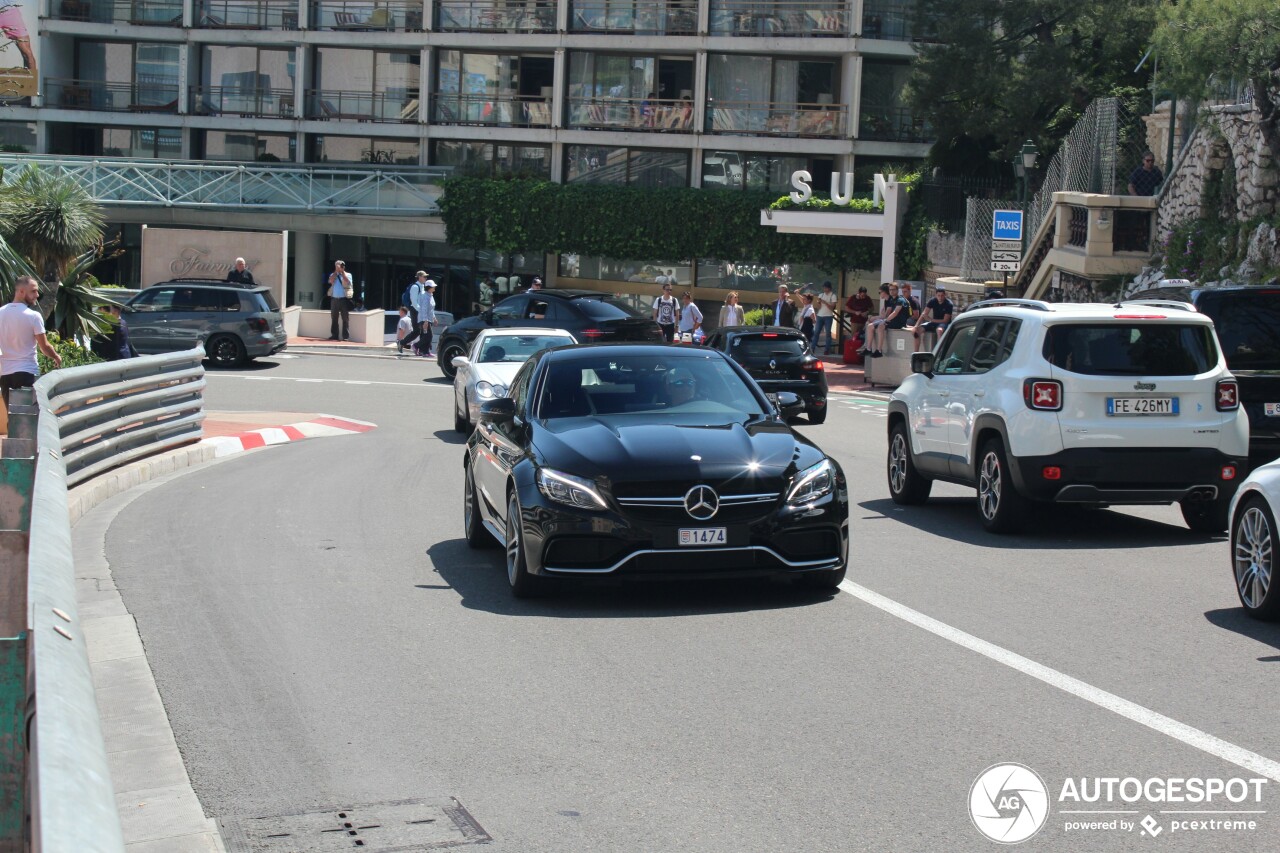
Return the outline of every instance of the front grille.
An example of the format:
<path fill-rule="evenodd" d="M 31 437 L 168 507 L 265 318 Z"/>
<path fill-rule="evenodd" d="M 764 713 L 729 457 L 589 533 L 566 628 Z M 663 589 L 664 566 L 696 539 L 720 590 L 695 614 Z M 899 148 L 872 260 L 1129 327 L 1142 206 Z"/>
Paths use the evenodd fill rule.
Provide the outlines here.
<path fill-rule="evenodd" d="M 598 568 L 612 565 L 621 559 L 627 548 L 626 544 L 617 540 L 594 537 L 558 537 L 549 541 L 545 548 L 543 561 L 546 565 L 561 568 Z"/>
<path fill-rule="evenodd" d="M 762 492 L 740 495 L 721 495 L 719 509 L 710 520 L 694 520 L 685 510 L 683 493 L 679 496 L 664 496 L 617 498 L 627 515 L 648 523 L 671 525 L 748 523 L 765 516 L 774 510 L 780 497 L 780 492 Z"/>
<path fill-rule="evenodd" d="M 783 532 L 776 537 L 772 543 L 786 558 L 797 561 L 811 560 L 839 555 L 841 551 L 839 534 L 834 530 L 828 528 L 816 530 L 800 530 Z"/>

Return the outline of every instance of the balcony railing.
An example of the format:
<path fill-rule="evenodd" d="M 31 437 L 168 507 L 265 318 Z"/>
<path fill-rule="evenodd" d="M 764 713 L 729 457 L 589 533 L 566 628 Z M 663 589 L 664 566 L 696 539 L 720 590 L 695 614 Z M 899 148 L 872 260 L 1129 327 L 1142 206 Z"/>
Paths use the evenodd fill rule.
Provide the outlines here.
<path fill-rule="evenodd" d="M 56 0 L 51 5 L 51 14 L 57 19 L 102 23 L 131 24 L 149 26 L 181 27 L 182 23 L 183 4 L 174 0 Z"/>
<path fill-rule="evenodd" d="M 738 133 L 806 137 L 837 138 L 845 135 L 847 123 L 847 108 L 843 105 L 828 104 L 747 102 L 743 101 L 714 101 L 708 104 L 706 119 L 706 131 L 716 133 Z"/>
<path fill-rule="evenodd" d="M 47 106 L 71 109 L 123 112 L 178 113 L 178 84 L 109 83 L 89 80 L 46 78 L 43 85 Z"/>
<path fill-rule="evenodd" d="M 1067 245 L 1083 249 L 1087 244 L 1089 215 L 1089 208 L 1073 206 L 1070 210 L 1067 241 Z"/>
<path fill-rule="evenodd" d="M 303 166 L 257 163 L 211 165 L 206 163 L 0 154 L 0 165 L 7 174 L 11 167 L 35 162 L 45 169 L 71 176 L 102 205 L 167 208 L 249 209 L 326 214 L 355 213 L 404 217 L 438 214 L 439 183 L 453 170 L 440 167 L 343 166 Z"/>
<path fill-rule="evenodd" d="M 691 131 L 693 126 L 693 104 L 689 101 L 675 101 L 628 98 L 603 97 L 599 98 L 569 98 L 569 127 L 581 129 L 619 129 L 657 131 Z"/>
<path fill-rule="evenodd" d="M 935 40 L 935 28 L 929 21 L 925 21 L 923 31 L 916 29 L 922 24 L 917 19 L 915 9 L 918 0 L 868 0 L 864 7 L 862 23 L 860 33 L 864 38 L 903 41 L 931 42 Z"/>
<path fill-rule="evenodd" d="M 556 24 L 556 10 L 554 0 L 536 0 L 531 3 L 501 0 L 438 0 L 437 5 L 437 27 L 438 31 L 461 32 L 554 32 Z"/>
<path fill-rule="evenodd" d="M 932 137 L 932 132 L 927 122 L 921 117 L 915 115 L 907 108 L 885 105 L 863 104 L 859 126 L 859 138 L 867 140 L 909 142 L 928 142 Z"/>
<path fill-rule="evenodd" d="M 422 4 L 408 0 L 328 0 L 313 4 L 311 10 L 311 28 L 316 29 L 327 29 L 365 31 L 421 31 L 423 27 Z"/>
<path fill-rule="evenodd" d="M 850 12 L 847 3 L 813 0 L 713 0 L 710 13 L 710 32 L 714 35 L 755 36 L 845 36 L 849 34 Z"/>
<path fill-rule="evenodd" d="M 443 124 L 507 126 L 551 127 L 552 123 L 551 103 L 540 98 L 531 99 L 514 96 L 495 97 L 438 92 L 433 97 L 433 120 Z"/>
<path fill-rule="evenodd" d="M 333 90 L 307 90 L 307 117 L 316 119 L 370 122 L 417 122 L 419 115 L 419 101 L 416 89 L 398 93 L 375 93 Z"/>
<path fill-rule="evenodd" d="M 691 0 L 675 0 L 666 3 L 647 0 L 574 0 L 571 5 L 570 30 L 579 33 L 609 33 L 651 35 L 693 35 L 697 31 L 697 5 Z"/>
<path fill-rule="evenodd" d="M 190 89 L 191 112 L 202 115 L 232 115 L 262 117 L 278 117 L 293 118 L 295 111 L 295 97 L 292 89 L 246 89 L 235 87 L 213 86 L 202 87 L 196 86 Z"/>
<path fill-rule="evenodd" d="M 196 25 L 201 28 L 297 30 L 299 26 L 297 0 L 205 0 L 196 6 Z"/>

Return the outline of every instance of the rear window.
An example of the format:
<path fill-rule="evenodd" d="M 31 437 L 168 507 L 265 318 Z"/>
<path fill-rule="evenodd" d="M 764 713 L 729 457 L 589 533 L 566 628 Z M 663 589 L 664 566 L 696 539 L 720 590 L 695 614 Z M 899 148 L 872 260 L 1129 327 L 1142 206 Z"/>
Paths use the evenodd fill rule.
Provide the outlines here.
<path fill-rule="evenodd" d="M 255 310 L 278 312 L 280 309 L 273 295 L 270 291 L 259 291 L 252 294 L 255 305 L 260 306 Z"/>
<path fill-rule="evenodd" d="M 1256 293 L 1236 291 L 1218 294 L 1204 298 L 1201 310 L 1214 320 L 1219 340 L 1229 368 L 1241 370 L 1280 370 L 1280 291 L 1267 289 Z"/>
<path fill-rule="evenodd" d="M 806 347 L 804 340 L 799 336 L 782 335 L 770 338 L 759 335 L 744 335 L 735 337 L 731 345 L 730 354 L 738 358 L 753 358 L 768 357 L 776 355 L 799 356 L 804 354 Z"/>
<path fill-rule="evenodd" d="M 647 316 L 626 303 L 616 299 L 607 298 L 581 298 L 574 300 L 574 304 L 590 319 L 600 321 L 636 318 L 643 318 Z"/>
<path fill-rule="evenodd" d="M 1218 354 L 1211 328 L 1205 325 L 1171 323 L 1109 324 L 1058 324 L 1048 328 L 1044 346 L 1044 356 L 1056 367 L 1080 375 L 1184 376 L 1205 373 L 1217 364 Z"/>

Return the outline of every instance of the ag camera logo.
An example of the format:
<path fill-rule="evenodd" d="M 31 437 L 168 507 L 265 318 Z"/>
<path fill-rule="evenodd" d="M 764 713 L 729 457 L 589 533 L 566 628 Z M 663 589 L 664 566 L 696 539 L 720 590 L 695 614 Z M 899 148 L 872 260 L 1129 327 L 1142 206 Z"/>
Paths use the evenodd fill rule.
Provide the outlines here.
<path fill-rule="evenodd" d="M 989 767 L 978 776 L 971 788 L 969 799 L 969 814 L 976 829 L 990 840 L 1004 844 L 1017 844 L 1032 838 L 1046 823 L 1049 812 L 1049 798 L 1047 786 L 1037 773 L 1024 765 L 1013 763 L 1001 763 Z"/>

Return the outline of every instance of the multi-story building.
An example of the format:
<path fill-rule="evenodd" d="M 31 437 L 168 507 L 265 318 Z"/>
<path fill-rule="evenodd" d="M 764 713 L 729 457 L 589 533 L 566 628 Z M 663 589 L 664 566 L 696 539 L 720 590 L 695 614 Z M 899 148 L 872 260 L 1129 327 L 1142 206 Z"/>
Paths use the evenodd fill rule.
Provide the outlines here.
<path fill-rule="evenodd" d="M 521 171 L 564 182 L 591 181 L 657 186 L 787 189 L 795 169 L 811 171 L 820 190 L 831 171 L 924 157 L 929 129 L 902 104 L 900 93 L 914 52 L 909 0 L 24 0 L 39 6 L 39 95 L 8 102 L 0 129 L 7 150 L 94 158 L 267 164 L 282 171 L 331 168 L 412 174 L 428 166 L 484 172 Z M 327 220 L 313 209 L 295 215 L 266 211 L 236 223 L 235 211 L 198 209 L 179 215 L 160 204 L 108 208 L 132 246 L 140 223 L 290 229 L 292 274 L 310 282 L 340 256 L 356 271 L 369 306 L 393 305 L 415 269 L 424 267 L 445 275 L 444 301 L 466 311 L 482 275 L 539 274 L 594 282 L 643 278 L 647 266 L 675 267 L 682 285 L 722 271 L 729 259 L 513 258 L 448 248 L 437 218 L 342 215 Z M 317 288 L 291 286 L 290 293 L 305 303 Z"/>

